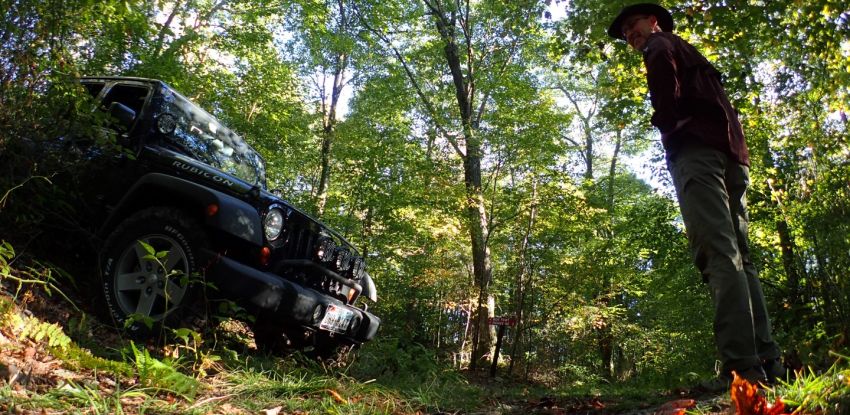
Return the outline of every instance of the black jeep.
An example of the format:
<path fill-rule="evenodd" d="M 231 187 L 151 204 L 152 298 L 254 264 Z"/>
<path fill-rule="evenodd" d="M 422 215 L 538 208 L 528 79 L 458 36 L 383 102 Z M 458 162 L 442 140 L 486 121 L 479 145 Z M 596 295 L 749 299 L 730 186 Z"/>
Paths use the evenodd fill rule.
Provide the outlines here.
<path fill-rule="evenodd" d="M 376 302 L 376 288 L 365 268 L 365 260 L 343 236 L 266 190 L 264 160 L 235 132 L 160 80 L 123 77 L 85 77 L 80 82 L 114 122 L 111 130 L 123 151 L 111 153 L 95 148 L 86 150 L 88 187 L 97 203 L 89 210 L 98 219 L 98 233 L 104 240 L 101 256 L 102 287 L 109 313 L 117 325 L 139 335 L 152 334 L 152 328 L 175 324 L 212 298 L 226 299 L 247 311 L 258 346 L 315 350 L 320 356 L 373 339 L 381 320 L 366 310 L 365 298 Z"/>

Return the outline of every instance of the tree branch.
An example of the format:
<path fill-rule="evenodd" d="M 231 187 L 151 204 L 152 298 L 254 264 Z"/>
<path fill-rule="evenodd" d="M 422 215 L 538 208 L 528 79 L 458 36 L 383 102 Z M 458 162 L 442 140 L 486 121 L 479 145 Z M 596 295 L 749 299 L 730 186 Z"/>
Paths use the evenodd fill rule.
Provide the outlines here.
<path fill-rule="evenodd" d="M 153 56 L 157 59 L 160 55 L 167 30 L 168 31 L 173 20 L 176 16 L 178 12 L 178 6 L 179 5 L 175 4 L 171 12 L 162 26 L 157 36 L 157 42 L 154 51 Z"/>
<path fill-rule="evenodd" d="M 354 9 L 362 25 L 377 37 L 392 50 L 393 54 L 400 62 L 412 86 L 421 100 L 426 109 L 428 115 L 441 135 L 447 139 L 457 153 L 463 157 L 465 154 L 459 146 L 456 139 L 452 137 L 437 117 L 437 113 L 434 107 L 420 86 L 412 69 L 396 47 L 392 43 L 385 34 L 370 25 L 364 17 L 355 3 Z M 428 7 L 434 10 L 427 0 L 422 0 Z"/>
<path fill-rule="evenodd" d="M 506 59 L 505 60 L 495 76 L 493 77 L 501 77 L 504 73 L 515 52 L 518 45 L 518 37 L 514 37 L 514 38 L 511 44 L 511 48 Z M 483 116 L 485 106 L 490 97 L 491 90 L 485 91 L 485 93 L 479 106 L 474 122 L 476 128 L 480 126 L 480 122 Z"/>

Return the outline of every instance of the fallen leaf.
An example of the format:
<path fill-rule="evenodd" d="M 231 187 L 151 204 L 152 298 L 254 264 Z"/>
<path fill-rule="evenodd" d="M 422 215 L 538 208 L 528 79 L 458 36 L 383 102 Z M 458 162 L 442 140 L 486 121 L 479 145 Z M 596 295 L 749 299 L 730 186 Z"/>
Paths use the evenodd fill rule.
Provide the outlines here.
<path fill-rule="evenodd" d="M 333 397 L 336 402 L 341 403 L 348 403 L 339 393 L 331 389 L 327 389 L 328 393 Z"/>
<path fill-rule="evenodd" d="M 274 408 L 264 410 L 264 415 L 278 415 L 282 409 L 282 408 L 283 407 L 279 406 Z"/>
<path fill-rule="evenodd" d="M 590 401 L 590 405 L 591 405 L 596 409 L 602 409 L 606 408 L 606 404 L 598 399 L 594 398 Z"/>
<path fill-rule="evenodd" d="M 680 399 L 664 403 L 659 409 L 654 412 L 654 415 L 681 415 L 685 413 L 687 409 L 693 408 L 697 403 L 692 399 Z"/>
<path fill-rule="evenodd" d="M 731 388 L 731 397 L 736 409 L 736 415 L 784 415 L 784 405 L 780 397 L 777 401 L 772 404 L 768 402 L 759 391 L 759 387 L 750 383 L 733 372 L 734 378 Z"/>
<path fill-rule="evenodd" d="M 234 406 L 229 403 L 223 403 L 219 408 L 220 413 L 224 415 L 229 415 L 242 414 L 245 412 L 240 409 Z"/>

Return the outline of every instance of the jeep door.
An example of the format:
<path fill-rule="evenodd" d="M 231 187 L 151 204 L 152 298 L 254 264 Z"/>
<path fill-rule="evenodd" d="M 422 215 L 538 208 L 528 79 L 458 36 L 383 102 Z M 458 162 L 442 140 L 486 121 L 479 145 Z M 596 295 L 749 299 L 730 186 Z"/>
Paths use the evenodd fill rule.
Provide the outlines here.
<path fill-rule="evenodd" d="M 148 123 L 144 120 L 153 89 L 148 82 L 104 79 L 100 80 L 85 79 L 83 83 L 87 90 L 99 99 L 98 109 L 110 115 L 110 120 L 104 130 L 104 137 L 110 138 L 99 143 L 86 155 L 88 167 L 85 176 L 81 178 L 82 189 L 89 188 L 93 194 L 86 195 L 95 199 L 97 214 L 102 214 L 118 201 L 124 193 L 140 176 L 140 161 L 136 159 L 149 127 Z"/>

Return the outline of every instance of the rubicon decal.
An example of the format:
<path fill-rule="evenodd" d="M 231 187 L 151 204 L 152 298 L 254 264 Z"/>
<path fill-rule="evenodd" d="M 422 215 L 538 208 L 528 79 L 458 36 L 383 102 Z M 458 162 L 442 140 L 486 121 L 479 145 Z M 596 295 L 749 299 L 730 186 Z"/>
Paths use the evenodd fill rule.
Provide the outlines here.
<path fill-rule="evenodd" d="M 182 162 L 178 160 L 174 160 L 172 164 L 173 167 L 186 171 L 211 180 L 215 182 L 223 184 L 229 187 L 233 187 L 234 183 L 228 179 L 210 172 L 204 169 Z"/>

